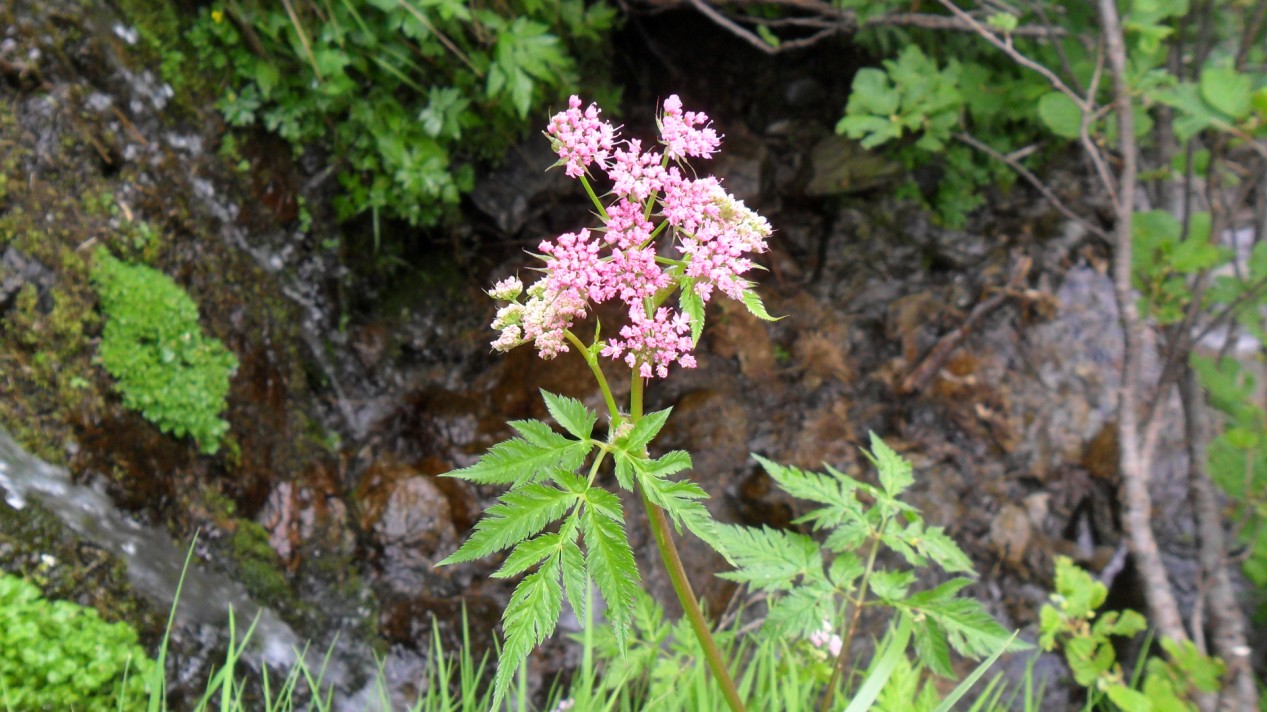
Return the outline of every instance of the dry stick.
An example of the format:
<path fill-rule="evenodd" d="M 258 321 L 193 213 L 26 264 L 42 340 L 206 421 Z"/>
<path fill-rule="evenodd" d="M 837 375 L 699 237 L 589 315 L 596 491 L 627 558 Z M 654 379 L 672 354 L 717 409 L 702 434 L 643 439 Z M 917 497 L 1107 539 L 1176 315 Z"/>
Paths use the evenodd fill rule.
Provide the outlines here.
<path fill-rule="evenodd" d="M 1033 173 L 1017 160 L 1000 152 L 986 144 L 965 133 L 956 133 L 953 137 L 990 157 L 1007 165 L 1031 185 L 1063 215 L 1081 226 L 1090 232 L 1107 241 L 1111 236 L 1102 228 L 1080 216 L 1063 203 L 1057 195 Z"/>
<path fill-rule="evenodd" d="M 1142 370 L 1140 324 L 1131 284 L 1132 270 L 1131 240 L 1136 176 L 1137 145 L 1133 139 L 1133 111 L 1126 77 L 1127 65 L 1122 29 L 1115 0 L 1098 0 L 1119 125 L 1121 168 L 1116 213 L 1114 263 L 1114 289 L 1124 336 L 1123 364 L 1119 394 L 1118 428 L 1124 512 L 1122 517 L 1133 557 L 1144 583 L 1150 614 L 1161 635 L 1181 642 L 1188 639 L 1151 526 L 1151 508 L 1149 453 L 1141 449 L 1137 409 L 1139 402 L 1137 381 Z"/>
<path fill-rule="evenodd" d="M 324 81 L 322 73 L 317 63 L 308 38 L 301 22 L 290 1 L 291 0 L 282 0 L 285 9 L 292 23 L 303 48 L 318 80 Z"/>
<path fill-rule="evenodd" d="M 743 18 L 749 23 L 766 26 L 795 26 L 820 28 L 812 36 L 791 40 L 783 40 L 776 46 L 771 44 L 704 0 L 684 0 L 689 5 L 721 27 L 763 53 L 769 55 L 810 46 L 834 34 L 854 32 L 861 28 L 854 11 L 838 11 L 829 5 L 801 0 L 776 0 L 776 5 L 818 13 L 819 17 L 770 19 L 760 18 Z M 896 13 L 871 18 L 863 22 L 861 26 L 899 26 L 948 31 L 977 32 L 976 28 L 955 18 L 921 13 Z M 1024 25 L 1011 31 L 1009 35 L 1038 38 L 1059 38 L 1067 34 L 1063 28 L 1044 25 Z M 673 0 L 667 2 L 652 0 L 651 5 L 662 11 L 679 4 Z"/>
<path fill-rule="evenodd" d="M 1255 41 L 1263 26 L 1264 21 L 1267 17 L 1267 0 L 1260 0 L 1255 6 L 1253 17 L 1245 25 L 1240 44 L 1235 60 L 1234 66 L 1238 71 L 1242 71 L 1248 58 L 1248 53 L 1251 47 L 1255 46 Z"/>
<path fill-rule="evenodd" d="M 1203 400 L 1196 373 L 1190 368 L 1185 368 L 1180 390 L 1184 414 L 1189 463 L 1189 482 L 1200 539 L 1199 558 L 1200 567 L 1209 583 L 1208 600 L 1215 623 L 1213 641 L 1215 651 L 1227 664 L 1225 679 L 1231 680 L 1231 691 L 1222 699 L 1222 709 L 1229 711 L 1258 709 L 1258 694 L 1250 661 L 1244 622 L 1227 570 L 1225 537 L 1220 509 L 1207 469 Z"/>
<path fill-rule="evenodd" d="M 901 382 L 898 389 L 900 394 L 904 395 L 923 390 L 940 370 L 951 354 L 983 318 L 1003 304 L 1008 298 L 1016 296 L 1033 262 L 1029 257 L 1021 257 L 1017 261 L 1007 284 L 995 293 L 975 306 L 965 321 L 957 328 L 940 338 L 924 359 Z"/>

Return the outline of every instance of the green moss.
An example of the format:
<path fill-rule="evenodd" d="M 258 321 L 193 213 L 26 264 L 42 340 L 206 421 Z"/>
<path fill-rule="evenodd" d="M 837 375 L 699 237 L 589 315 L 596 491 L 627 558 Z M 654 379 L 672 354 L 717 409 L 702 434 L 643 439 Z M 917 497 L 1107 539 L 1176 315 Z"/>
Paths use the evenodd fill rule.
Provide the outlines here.
<path fill-rule="evenodd" d="M 219 416 L 226 406 L 230 378 L 239 362 L 217 339 L 205 335 L 198 323 L 198 308 L 181 287 L 161 272 L 142 265 L 127 265 L 103 250 L 98 251 L 92 274 L 107 321 L 99 351 L 101 362 L 116 380 L 125 406 L 140 412 L 164 432 L 180 437 L 191 435 L 204 453 L 215 454 L 228 428 L 228 422 Z"/>
<path fill-rule="evenodd" d="M 149 696 L 146 683 L 151 678 L 154 664 L 137 644 L 136 630 L 125 624 L 104 622 L 95 610 L 64 601 L 46 601 L 36 586 L 18 577 L 0 574 L 0 701 L 6 708 L 27 709 L 74 709 L 89 712 L 104 712 L 142 704 Z"/>
<path fill-rule="evenodd" d="M 281 569 L 279 559 L 269 543 L 267 531 L 260 525 L 252 521 L 239 519 L 231 540 L 232 556 L 239 570 L 239 578 L 253 596 L 268 603 L 289 602 L 294 598 L 285 575 Z"/>

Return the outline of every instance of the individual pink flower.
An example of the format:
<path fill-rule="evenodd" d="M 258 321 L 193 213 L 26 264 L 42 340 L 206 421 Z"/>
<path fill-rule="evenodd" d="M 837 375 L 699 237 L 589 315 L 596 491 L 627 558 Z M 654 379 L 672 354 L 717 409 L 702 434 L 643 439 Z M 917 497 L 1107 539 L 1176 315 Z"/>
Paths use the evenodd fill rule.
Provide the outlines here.
<path fill-rule="evenodd" d="M 685 314 L 662 307 L 657 310 L 654 317 L 647 317 L 642 305 L 634 305 L 629 312 L 630 323 L 620 329 L 621 339 L 611 339 L 601 354 L 614 359 L 622 358 L 628 366 L 638 368 L 641 378 L 650 379 L 654 375 L 664 379 L 668 374 L 668 366 L 675 362 L 685 368 L 694 368 L 697 362 L 691 352 L 693 346 L 690 334 L 690 320 Z"/>
<path fill-rule="evenodd" d="M 644 202 L 647 198 L 661 190 L 666 172 L 661 164 L 662 156 L 659 152 L 642 152 L 640 140 L 632 139 L 627 141 L 625 149 L 616 149 L 612 156 L 611 164 L 608 169 L 608 175 L 613 181 L 612 192 L 619 196 L 632 197 L 634 202 Z"/>
<path fill-rule="evenodd" d="M 612 246 L 621 249 L 639 248 L 645 245 L 651 236 L 654 225 L 644 217 L 644 211 L 641 205 L 623 198 L 607 208 L 608 218 L 606 224 L 605 240 Z"/>
<path fill-rule="evenodd" d="M 616 129 L 609 123 L 599 119 L 600 109 L 593 102 L 583 113 L 580 108 L 582 102 L 578 96 L 572 95 L 569 100 L 569 109 L 553 115 L 545 133 L 551 138 L 552 148 L 560 158 L 558 165 L 564 165 L 566 176 L 577 178 L 584 174 L 586 167 L 594 163 L 603 166 L 611 153 L 614 144 Z"/>
<path fill-rule="evenodd" d="M 599 239 L 591 239 L 590 230 L 582 228 L 578 233 L 565 233 L 552 241 L 543 241 L 538 248 L 547 255 L 545 259 L 549 287 L 556 292 L 572 290 L 581 297 L 601 301 L 598 295 L 606 280 L 607 267 L 602 263 L 599 253 L 603 245 Z"/>
<path fill-rule="evenodd" d="M 840 636 L 833 632 L 829 621 L 824 620 L 822 629 L 810 635 L 809 639 L 812 645 L 821 649 L 826 648 L 834 659 L 839 656 L 843 646 L 843 642 Z"/>
<path fill-rule="evenodd" d="M 510 347 L 529 341 L 533 342 L 543 359 L 550 359 L 569 350 L 566 341 L 565 331 L 577 320 L 586 317 L 586 300 L 573 289 L 551 289 L 548 276 L 533 284 L 528 290 L 528 299 L 521 307 L 517 315 L 519 331 L 509 330 L 512 336 L 517 336 L 518 342 L 512 343 Z M 503 331 L 503 339 L 511 340 Z M 494 342 L 495 349 L 502 338 Z"/>
<path fill-rule="evenodd" d="M 710 216 L 699 223 L 698 230 L 679 236 L 679 249 L 687 261 L 685 275 L 694 279 L 696 292 L 704 301 L 708 301 L 714 288 L 718 288 L 735 300 L 742 299 L 742 292 L 748 288 L 748 282 L 740 277 L 755 265 L 747 254 L 766 251 L 767 247 L 765 239 L 771 232 L 769 225 L 763 218 L 729 195 L 719 189 L 715 193 L 712 203 L 716 210 L 716 217 Z"/>
<path fill-rule="evenodd" d="M 642 300 L 650 297 L 660 290 L 669 287 L 672 282 L 656 262 L 654 248 L 642 248 L 614 249 L 607 271 L 609 278 L 607 283 L 611 289 L 610 293 L 605 294 L 606 298 L 617 297 L 631 307 L 641 307 Z"/>
<path fill-rule="evenodd" d="M 688 156 L 704 158 L 710 158 L 712 153 L 716 152 L 720 144 L 720 139 L 715 130 L 710 127 L 707 115 L 702 112 L 683 112 L 680 98 L 676 94 L 668 97 L 663 103 L 663 114 L 658 121 L 661 132 L 661 140 L 665 147 L 665 152 L 672 160 L 679 160 Z"/>
<path fill-rule="evenodd" d="M 671 224 L 690 232 L 695 232 L 703 221 L 710 219 L 715 220 L 719 218 L 719 196 L 725 195 L 718 181 L 710 176 L 697 179 L 688 179 L 683 177 L 677 167 L 670 167 L 663 182 L 664 194 L 660 202 L 662 216 Z"/>

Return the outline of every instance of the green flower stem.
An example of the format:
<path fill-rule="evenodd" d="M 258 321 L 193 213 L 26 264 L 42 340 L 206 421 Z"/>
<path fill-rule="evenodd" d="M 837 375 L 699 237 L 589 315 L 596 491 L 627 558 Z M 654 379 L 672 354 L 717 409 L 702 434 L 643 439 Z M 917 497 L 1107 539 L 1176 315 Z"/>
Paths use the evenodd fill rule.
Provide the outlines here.
<path fill-rule="evenodd" d="M 591 200 L 596 207 L 599 215 L 602 221 L 606 222 L 609 218 L 604 206 L 595 193 L 590 183 L 586 174 L 582 173 L 580 180 L 583 186 Z"/>
<path fill-rule="evenodd" d="M 614 427 L 618 424 L 620 414 L 607 381 L 595 357 L 590 348 L 585 346 L 570 330 L 565 330 L 564 335 L 578 350 L 590 368 L 600 387 Z"/>
<path fill-rule="evenodd" d="M 631 372 L 630 409 L 630 417 L 631 423 L 637 423 L 641 418 L 643 414 L 643 401 L 644 379 L 640 376 L 638 368 L 636 366 Z"/>
<path fill-rule="evenodd" d="M 682 562 L 672 538 L 672 534 L 664 512 L 647 498 L 646 494 L 640 491 L 655 540 L 675 591 L 694 632 L 702 647 L 708 664 L 719 684 L 732 712 L 746 712 L 746 708 L 728 671 L 687 578 Z"/>
<path fill-rule="evenodd" d="M 640 493 L 660 555 L 682 607 L 704 651 L 707 662 L 722 689 L 723 693 L 732 712 L 746 712 L 746 708 L 729 673 L 710 631 L 688 579 L 678 551 L 673 541 L 671 531 L 663 510 L 650 501 L 646 494 L 640 488 Z M 630 422 L 637 423 L 642 416 L 643 380 L 639 375 L 637 369 L 632 370 Z"/>
<path fill-rule="evenodd" d="M 887 527 L 888 518 L 884 517 L 873 535 L 872 545 L 857 597 L 854 601 L 853 609 L 848 627 L 842 641 L 841 651 L 837 658 L 820 707 L 820 712 L 829 712 L 841 677 L 847 665 L 852 638 L 854 636 L 861 613 L 868 592 L 869 578 L 873 571 L 879 548 L 881 535 Z"/>

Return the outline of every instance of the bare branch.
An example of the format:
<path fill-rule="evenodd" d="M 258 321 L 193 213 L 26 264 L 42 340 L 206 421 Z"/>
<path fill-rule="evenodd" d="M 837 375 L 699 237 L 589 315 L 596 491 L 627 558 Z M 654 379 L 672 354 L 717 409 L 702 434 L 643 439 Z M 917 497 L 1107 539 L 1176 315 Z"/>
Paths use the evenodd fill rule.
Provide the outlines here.
<path fill-rule="evenodd" d="M 1122 484 L 1123 524 L 1137 568 L 1143 580 L 1150 613 L 1161 635 L 1180 642 L 1188 638 L 1152 529 L 1152 501 L 1150 487 L 1151 452 L 1141 446 L 1137 408 L 1139 404 L 1138 379 L 1142 369 L 1140 323 L 1132 287 L 1132 228 L 1137 167 L 1137 146 L 1134 140 L 1133 111 L 1127 77 L 1127 63 L 1122 28 L 1115 0 L 1097 0 L 1119 125 L 1121 165 L 1115 227 L 1116 237 L 1113 266 L 1115 295 L 1124 336 L 1123 366 L 1119 394 L 1118 430 Z"/>
<path fill-rule="evenodd" d="M 974 32 L 1001 50 L 1020 65 L 1038 73 L 1048 80 L 1053 87 L 1066 95 L 1085 113 L 1092 111 L 1091 103 L 1075 92 L 1050 69 L 1024 55 L 1014 47 L 1010 39 L 1002 39 L 991 30 L 972 17 L 949 0 L 938 1 Z"/>
<path fill-rule="evenodd" d="M 1111 238 L 1108 232 L 1074 212 L 1045 184 L 1034 174 L 1012 156 L 1003 154 L 984 143 L 965 133 L 956 133 L 953 137 L 996 160 L 1005 163 L 1037 190 L 1063 215 L 1099 237 L 1107 241 Z"/>

